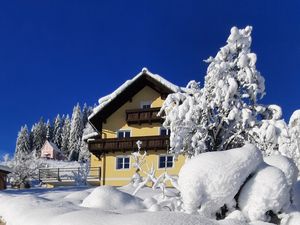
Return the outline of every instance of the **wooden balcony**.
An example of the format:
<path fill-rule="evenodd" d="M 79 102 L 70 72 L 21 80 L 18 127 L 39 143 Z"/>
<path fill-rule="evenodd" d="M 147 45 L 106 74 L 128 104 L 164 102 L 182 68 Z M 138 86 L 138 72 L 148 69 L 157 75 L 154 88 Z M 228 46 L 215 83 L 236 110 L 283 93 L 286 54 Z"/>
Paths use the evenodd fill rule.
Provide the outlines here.
<path fill-rule="evenodd" d="M 89 142 L 89 151 L 97 155 L 103 153 L 113 151 L 111 152 L 118 151 L 136 151 L 137 147 L 136 143 L 138 140 L 142 141 L 142 150 L 168 150 L 169 146 L 169 136 L 149 136 L 145 137 L 139 137 L 121 138 L 117 138 L 97 139 Z"/>
<path fill-rule="evenodd" d="M 159 116 L 157 115 L 160 110 L 159 106 L 158 108 L 140 109 L 134 109 L 126 110 L 126 120 L 128 125 L 134 124 L 138 124 L 147 123 L 151 124 L 156 122 L 161 123 L 163 122 L 163 119 Z"/>

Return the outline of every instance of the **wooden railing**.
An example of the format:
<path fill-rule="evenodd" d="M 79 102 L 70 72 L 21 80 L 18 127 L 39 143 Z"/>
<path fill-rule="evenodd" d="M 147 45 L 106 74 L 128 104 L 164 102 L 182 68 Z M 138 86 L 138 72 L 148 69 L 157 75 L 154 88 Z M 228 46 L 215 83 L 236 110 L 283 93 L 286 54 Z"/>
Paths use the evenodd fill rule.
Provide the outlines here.
<path fill-rule="evenodd" d="M 65 181 L 74 181 L 74 179 L 80 172 L 80 167 L 75 167 L 77 168 L 45 168 L 39 169 L 39 181 L 56 181 L 60 182 Z M 89 173 L 87 177 L 87 180 L 101 180 L 101 167 L 90 167 Z"/>
<path fill-rule="evenodd" d="M 126 110 L 126 120 L 129 125 L 132 124 L 137 124 L 148 123 L 150 124 L 156 122 L 162 123 L 163 121 L 163 119 L 159 116 L 157 115 L 160 110 L 159 106 L 158 108 L 139 109 L 134 109 Z"/>
<path fill-rule="evenodd" d="M 121 138 L 117 138 L 97 139 L 89 142 L 89 150 L 93 153 L 99 153 L 99 151 L 105 152 L 108 151 L 125 151 L 129 150 L 133 151 L 138 149 L 136 143 L 138 140 L 142 141 L 142 146 L 141 146 L 143 150 L 167 150 L 169 147 L 169 136 L 148 136 L 146 137 L 139 137 Z"/>

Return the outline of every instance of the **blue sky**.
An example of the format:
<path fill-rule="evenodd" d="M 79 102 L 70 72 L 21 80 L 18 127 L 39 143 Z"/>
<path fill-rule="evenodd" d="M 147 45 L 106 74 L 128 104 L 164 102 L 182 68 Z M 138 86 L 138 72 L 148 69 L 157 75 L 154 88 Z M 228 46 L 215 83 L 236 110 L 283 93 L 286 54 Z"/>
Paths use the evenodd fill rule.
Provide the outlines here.
<path fill-rule="evenodd" d="M 184 85 L 193 78 L 202 82 L 207 66 L 203 61 L 211 55 L 215 55 L 219 48 L 224 45 L 231 26 L 243 27 L 249 25 L 254 26 L 252 50 L 258 54 L 257 68 L 265 78 L 267 94 L 262 102 L 282 105 L 285 119 L 288 119 L 292 112 L 300 107 L 300 96 L 299 92 L 300 74 L 298 67 L 300 59 L 300 1 L 259 0 L 253 1 L 208 1 L 163 1 L 155 0 L 117 1 L 113 0 L 97 1 L 56 0 L 46 1 L 0 1 L 0 123 L 0 154 L 14 151 L 16 135 L 20 127 L 25 124 L 31 125 L 41 117 L 52 118 L 58 113 L 63 114 L 70 113 L 74 104 L 87 102 L 90 106 L 96 103 L 98 98 L 112 91 L 126 80 L 138 73 L 145 66 L 150 70 L 179 85 Z"/>

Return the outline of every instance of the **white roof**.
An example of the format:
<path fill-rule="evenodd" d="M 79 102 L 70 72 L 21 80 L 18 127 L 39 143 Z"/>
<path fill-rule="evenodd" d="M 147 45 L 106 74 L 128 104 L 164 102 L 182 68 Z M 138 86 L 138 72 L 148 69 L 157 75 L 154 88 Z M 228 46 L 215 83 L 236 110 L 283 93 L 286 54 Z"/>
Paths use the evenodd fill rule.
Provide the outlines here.
<path fill-rule="evenodd" d="M 154 79 L 174 92 L 178 92 L 182 90 L 182 88 L 168 81 L 159 75 L 151 73 L 147 68 L 143 68 L 141 72 L 136 75 L 136 76 L 129 80 L 128 80 L 113 92 L 110 94 L 106 96 L 102 97 L 98 100 L 99 105 L 94 108 L 92 113 L 89 117 L 89 119 L 91 118 L 100 111 L 110 102 L 114 99 L 129 86 L 141 76 L 144 74 L 146 74 Z"/>
<path fill-rule="evenodd" d="M 12 172 L 12 171 L 9 167 L 2 165 L 0 165 L 0 170 L 8 172 Z"/>

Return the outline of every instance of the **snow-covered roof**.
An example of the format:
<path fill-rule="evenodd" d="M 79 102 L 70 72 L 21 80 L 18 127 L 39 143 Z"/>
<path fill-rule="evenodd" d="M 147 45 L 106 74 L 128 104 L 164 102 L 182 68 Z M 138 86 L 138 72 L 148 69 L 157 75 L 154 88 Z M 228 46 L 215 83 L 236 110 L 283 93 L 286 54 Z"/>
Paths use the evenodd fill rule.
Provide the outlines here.
<path fill-rule="evenodd" d="M 86 135 L 83 135 L 82 140 L 85 141 L 91 138 L 99 135 L 98 132 L 93 132 Z"/>
<path fill-rule="evenodd" d="M 13 171 L 8 167 L 3 165 L 0 165 L 0 171 L 4 171 L 9 173 Z"/>
<path fill-rule="evenodd" d="M 182 88 L 174 84 L 160 76 L 161 75 L 151 73 L 148 69 L 144 67 L 141 72 L 136 75 L 136 76 L 122 84 L 122 85 L 109 95 L 102 97 L 98 100 L 99 105 L 94 108 L 92 113 L 89 117 L 90 120 L 93 117 L 99 112 L 113 100 L 121 93 L 143 75 L 146 75 L 152 78 L 156 81 L 158 82 L 165 87 L 169 89 L 173 92 L 178 92 L 182 90 Z"/>

